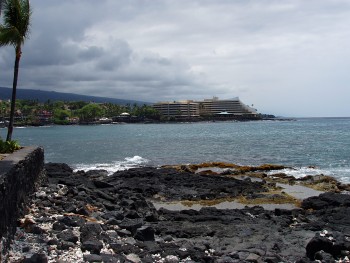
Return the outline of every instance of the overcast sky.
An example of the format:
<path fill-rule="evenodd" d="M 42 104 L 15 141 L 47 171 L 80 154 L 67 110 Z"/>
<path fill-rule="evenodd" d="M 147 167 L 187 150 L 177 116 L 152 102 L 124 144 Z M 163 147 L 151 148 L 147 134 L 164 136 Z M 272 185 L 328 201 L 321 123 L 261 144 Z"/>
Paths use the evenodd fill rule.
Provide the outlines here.
<path fill-rule="evenodd" d="M 167 100 L 202 99 L 214 96 L 224 99 L 238 97 L 246 104 L 253 105 L 259 112 L 287 116 L 350 116 L 350 0 L 154 0 L 30 0 L 33 12 L 30 39 L 25 43 L 20 67 L 19 88 L 39 89 L 153 102 Z M 0 86 L 12 87 L 14 48 L 0 48 Z"/>

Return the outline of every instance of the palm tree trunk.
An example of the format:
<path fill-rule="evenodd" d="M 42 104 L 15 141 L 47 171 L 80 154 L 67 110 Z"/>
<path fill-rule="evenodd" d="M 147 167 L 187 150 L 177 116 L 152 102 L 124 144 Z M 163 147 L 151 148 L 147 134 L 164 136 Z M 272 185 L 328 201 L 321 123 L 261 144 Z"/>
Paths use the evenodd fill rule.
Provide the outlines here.
<path fill-rule="evenodd" d="M 11 141 L 12 137 L 13 128 L 14 120 L 15 109 L 16 99 L 16 93 L 18 76 L 19 68 L 19 64 L 21 56 L 21 48 L 22 47 L 18 46 L 16 48 L 16 56 L 14 68 L 14 74 L 13 81 L 12 96 L 11 103 L 10 118 L 8 127 L 8 131 L 6 141 Z"/>

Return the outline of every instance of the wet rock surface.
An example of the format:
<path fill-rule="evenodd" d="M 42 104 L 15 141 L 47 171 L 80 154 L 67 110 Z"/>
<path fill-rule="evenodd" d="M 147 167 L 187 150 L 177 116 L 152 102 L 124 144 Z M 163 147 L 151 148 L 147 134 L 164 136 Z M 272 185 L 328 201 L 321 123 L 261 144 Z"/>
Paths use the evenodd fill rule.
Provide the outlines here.
<path fill-rule="evenodd" d="M 168 201 L 191 200 L 206 200 L 228 198 L 234 198 L 240 196 L 250 197 L 266 191 L 266 182 L 253 182 L 249 180 L 239 180 L 223 176 L 194 174 L 189 171 L 182 172 L 169 168 L 142 168 L 119 172 L 111 176 L 107 176 L 105 171 L 73 172 L 71 168 L 64 164 L 46 164 L 48 181 L 33 195 L 29 214 L 21 220 L 7 262 L 245 262 L 347 262 L 350 252 L 350 194 L 325 193 L 317 197 L 312 197 L 303 201 L 300 208 L 290 210 L 278 209 L 268 211 L 258 206 L 241 209 L 221 210 L 209 206 L 198 211 L 193 210 L 171 211 L 164 209 L 156 210 L 151 200 L 158 199 Z"/>

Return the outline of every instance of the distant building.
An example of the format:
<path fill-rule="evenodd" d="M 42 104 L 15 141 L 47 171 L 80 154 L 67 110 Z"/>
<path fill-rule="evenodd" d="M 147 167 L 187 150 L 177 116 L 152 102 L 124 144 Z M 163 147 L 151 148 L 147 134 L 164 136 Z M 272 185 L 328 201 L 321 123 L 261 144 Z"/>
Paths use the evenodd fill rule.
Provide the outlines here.
<path fill-rule="evenodd" d="M 190 118 L 199 117 L 199 104 L 196 102 L 191 101 L 193 100 L 188 100 L 184 101 L 162 102 L 160 102 L 153 104 L 153 108 L 157 110 L 161 113 L 161 115 L 166 117 L 185 118 Z"/>
<path fill-rule="evenodd" d="M 243 116 L 256 116 L 257 114 L 257 110 L 241 102 L 238 97 L 231 99 L 221 100 L 217 97 L 213 97 L 212 99 L 206 99 L 203 101 L 197 101 L 195 102 L 199 103 L 200 114 L 201 116 L 210 115 L 219 115 L 224 116 L 222 115 Z"/>
<path fill-rule="evenodd" d="M 248 106 L 241 102 L 238 97 L 233 99 L 221 100 L 216 97 L 211 98 L 213 99 L 206 99 L 202 101 L 196 101 L 190 100 L 182 101 L 164 102 L 160 102 L 153 104 L 153 108 L 159 111 L 163 117 L 185 118 L 194 118 L 202 116 L 210 116 L 222 118 L 235 117 L 256 117 L 258 113 L 256 109 Z"/>
<path fill-rule="evenodd" d="M 38 123 L 43 124 L 48 124 L 52 122 L 53 117 L 53 113 L 51 111 L 41 110 L 36 114 L 36 116 Z"/>

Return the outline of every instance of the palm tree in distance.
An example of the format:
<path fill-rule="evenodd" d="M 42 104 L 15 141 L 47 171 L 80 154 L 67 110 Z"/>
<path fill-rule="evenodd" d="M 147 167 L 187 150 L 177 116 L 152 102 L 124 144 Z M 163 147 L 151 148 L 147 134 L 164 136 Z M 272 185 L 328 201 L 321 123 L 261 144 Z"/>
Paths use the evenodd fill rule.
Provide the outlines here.
<path fill-rule="evenodd" d="M 10 141 L 12 137 L 14 117 L 15 110 L 16 96 L 17 82 L 18 78 L 19 64 L 21 58 L 22 50 L 22 46 L 27 38 L 29 34 L 29 28 L 30 24 L 31 12 L 29 0 L 6 0 L 2 3 L 3 13 L 3 23 L 0 27 L 0 46 L 12 45 L 15 49 L 15 62 L 14 69 L 13 84 L 11 104 L 10 119 L 8 127 L 8 131 L 6 141 Z"/>

